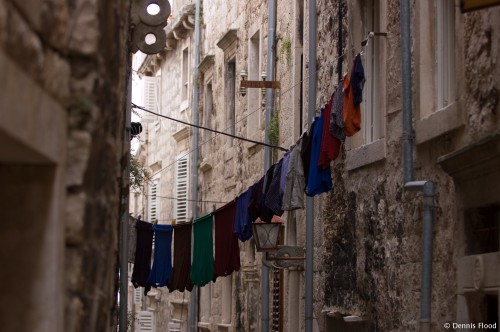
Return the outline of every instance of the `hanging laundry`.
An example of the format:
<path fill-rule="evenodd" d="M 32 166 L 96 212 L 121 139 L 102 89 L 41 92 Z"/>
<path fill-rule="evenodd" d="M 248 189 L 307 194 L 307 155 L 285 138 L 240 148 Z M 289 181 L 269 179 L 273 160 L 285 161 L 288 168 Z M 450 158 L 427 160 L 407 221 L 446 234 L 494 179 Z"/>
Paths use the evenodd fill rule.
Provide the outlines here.
<path fill-rule="evenodd" d="M 137 235 L 135 226 L 136 224 L 136 219 L 131 216 L 129 216 L 128 223 L 128 262 L 130 263 L 134 263 L 135 259 L 136 247 Z"/>
<path fill-rule="evenodd" d="M 197 219 L 193 221 L 193 258 L 190 276 L 191 281 L 193 284 L 201 287 L 214 280 L 214 267 L 213 244 L 213 236 L 212 227 L 213 219 L 212 214 L 209 214 Z"/>
<path fill-rule="evenodd" d="M 133 270 L 131 280 L 135 288 L 142 286 L 142 287 L 146 287 L 146 293 L 149 288 L 149 284 L 147 282 L 151 269 L 150 265 L 152 252 L 153 233 L 152 224 L 141 220 L 137 220 L 136 223 L 137 236 L 136 247 L 136 251 Z"/>
<path fill-rule="evenodd" d="M 344 98 L 343 117 L 345 125 L 345 130 L 346 136 L 352 136 L 360 130 L 361 126 L 361 115 L 360 104 L 362 100 L 362 90 L 364 82 L 364 73 L 360 55 L 358 54 L 353 62 L 350 74 L 345 76 L 343 85 L 344 91 Z"/>
<path fill-rule="evenodd" d="M 302 141 L 301 156 L 303 164 L 304 171 L 305 183 L 307 184 L 309 173 L 309 168 L 311 159 L 312 139 L 312 138 L 314 134 L 314 119 L 312 124 L 310 128 L 309 133 L 304 133 Z M 303 190 L 307 189 L 304 186 Z"/>
<path fill-rule="evenodd" d="M 252 220 L 248 211 L 248 209 L 255 185 L 255 184 L 251 186 L 236 199 L 236 214 L 234 222 L 233 232 L 242 242 L 246 241 L 252 237 Z"/>
<path fill-rule="evenodd" d="M 280 216 L 283 214 L 282 205 L 282 197 L 280 194 L 280 187 L 281 175 L 283 163 L 283 157 L 275 166 L 272 175 L 268 190 L 266 192 L 265 200 L 264 202 L 266 207 L 270 209 L 274 215 Z"/>
<path fill-rule="evenodd" d="M 353 71 L 351 78 L 351 84 L 353 89 L 354 95 L 354 105 L 357 106 L 361 104 L 363 96 L 362 95 L 362 91 L 364 86 L 365 80 L 365 76 L 361 58 L 360 54 L 357 55 L 354 60 Z"/>
<path fill-rule="evenodd" d="M 323 108 L 320 116 L 316 118 L 313 124 L 314 128 L 314 134 L 312 138 L 311 159 L 309 170 L 309 174 L 307 182 L 307 189 L 306 194 L 309 196 L 314 196 L 331 190 L 333 186 L 329 164 L 325 169 L 318 166 L 322 138 L 323 124 Z"/>
<path fill-rule="evenodd" d="M 172 241 L 172 235 L 173 229 L 171 225 L 153 225 L 154 237 L 154 254 L 153 265 L 147 281 L 147 283 L 153 287 L 162 287 L 166 286 L 170 277 L 172 269 L 171 251 Z"/>
<path fill-rule="evenodd" d="M 261 202 L 261 198 L 264 185 L 265 177 L 264 175 L 260 180 L 253 185 L 253 188 L 247 210 L 250 217 L 250 219 L 253 223 L 257 218 L 259 218 Z"/>
<path fill-rule="evenodd" d="M 304 198 L 305 180 L 303 163 L 301 155 L 301 151 L 303 144 L 303 140 L 307 133 L 305 133 L 290 150 L 290 160 L 287 168 L 283 199 L 283 210 L 291 210 L 304 208 Z"/>
<path fill-rule="evenodd" d="M 333 95 L 333 99 L 331 115 L 330 124 L 329 130 L 332 135 L 341 141 L 345 141 L 345 127 L 343 117 L 344 92 L 343 89 L 343 80 L 341 80 Z"/>
<path fill-rule="evenodd" d="M 192 291 L 193 286 L 190 280 L 191 260 L 191 247 L 192 225 L 191 223 L 180 223 L 173 226 L 174 231 L 173 260 L 173 267 L 170 280 L 167 286 L 170 292 L 177 290 L 181 292 L 185 290 Z"/>
<path fill-rule="evenodd" d="M 323 119 L 322 138 L 320 150 L 320 154 L 318 162 L 318 166 L 322 168 L 329 167 L 331 161 L 337 158 L 339 154 L 340 150 L 340 141 L 331 134 L 329 130 L 331 113 L 333 101 L 333 95 L 325 106 L 323 113 Z"/>
<path fill-rule="evenodd" d="M 283 163 L 281 171 L 279 186 L 279 191 L 281 199 L 281 203 L 283 202 L 283 198 L 286 181 L 286 177 L 288 169 L 288 167 L 290 159 L 290 151 L 287 151 L 284 156 L 283 159 Z"/>
<path fill-rule="evenodd" d="M 238 237 L 233 233 L 232 228 L 236 215 L 236 209 L 237 203 L 233 199 L 233 201 L 216 210 L 213 217 L 214 221 L 215 239 L 214 273 L 216 277 L 229 275 L 234 271 L 238 271 L 240 268 L 240 254 L 239 250 Z"/>

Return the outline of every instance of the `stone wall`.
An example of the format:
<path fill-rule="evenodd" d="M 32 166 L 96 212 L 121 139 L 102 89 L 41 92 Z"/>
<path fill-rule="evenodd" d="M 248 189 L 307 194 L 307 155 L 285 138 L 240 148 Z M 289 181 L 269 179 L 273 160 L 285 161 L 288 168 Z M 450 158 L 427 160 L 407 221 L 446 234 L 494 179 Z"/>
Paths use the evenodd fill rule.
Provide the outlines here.
<path fill-rule="evenodd" d="M 120 204 L 122 195 L 126 195 L 125 186 L 122 176 L 128 152 L 128 142 L 124 141 L 127 83 L 130 65 L 128 48 L 129 18 L 129 3 L 125 1 L 5 1 L 0 1 L 0 50 L 41 89 L 44 95 L 64 111 L 66 121 L 62 125 L 63 134 L 58 137 L 56 132 L 45 132 L 57 142 L 62 142 L 65 146 L 58 169 L 64 170 L 63 184 L 64 190 L 61 200 L 62 215 L 53 215 L 54 221 L 62 231 L 59 241 L 66 245 L 59 247 L 57 254 L 64 258 L 64 265 L 54 271 L 54 277 L 63 276 L 58 291 L 64 300 L 64 327 L 52 327 L 46 331 L 116 331 L 116 298 L 118 283 L 118 239 L 120 218 L 123 210 Z M 12 97 L 28 100 L 35 97 L 28 88 L 18 95 Z M 38 105 L 34 104 L 30 112 L 37 114 Z M 2 81 L 2 87 L 9 84 Z M 54 265 L 58 262 L 54 256 Z M 41 132 L 47 129 L 40 127 Z"/>

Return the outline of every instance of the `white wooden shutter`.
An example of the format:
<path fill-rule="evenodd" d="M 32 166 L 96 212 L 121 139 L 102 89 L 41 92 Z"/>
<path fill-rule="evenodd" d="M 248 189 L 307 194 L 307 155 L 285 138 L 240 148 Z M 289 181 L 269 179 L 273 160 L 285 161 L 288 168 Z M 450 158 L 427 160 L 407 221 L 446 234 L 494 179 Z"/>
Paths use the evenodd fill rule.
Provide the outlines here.
<path fill-rule="evenodd" d="M 137 316 L 138 320 L 138 332 L 153 332 L 155 331 L 154 324 L 154 319 L 153 312 L 149 311 L 139 311 Z"/>
<path fill-rule="evenodd" d="M 178 322 L 169 322 L 168 325 L 168 331 L 171 332 L 180 332 L 181 330 L 181 324 Z"/>
<path fill-rule="evenodd" d="M 150 77 L 147 76 L 143 77 L 144 89 L 144 107 L 149 110 L 154 112 L 158 112 L 159 106 L 159 96 L 158 89 L 159 91 L 158 77 Z"/>
<path fill-rule="evenodd" d="M 142 287 L 137 287 L 139 288 L 134 288 L 134 304 L 137 304 L 142 305 Z"/>
<path fill-rule="evenodd" d="M 176 199 L 175 202 L 175 216 L 176 222 L 181 223 L 187 221 L 188 213 L 188 188 L 189 184 L 188 169 L 188 156 L 184 155 L 180 156 L 176 163 L 176 171 L 175 194 Z"/>
<path fill-rule="evenodd" d="M 154 222 L 157 218 L 158 220 L 157 201 L 158 180 L 154 180 L 149 189 L 149 197 L 148 212 L 149 222 Z"/>

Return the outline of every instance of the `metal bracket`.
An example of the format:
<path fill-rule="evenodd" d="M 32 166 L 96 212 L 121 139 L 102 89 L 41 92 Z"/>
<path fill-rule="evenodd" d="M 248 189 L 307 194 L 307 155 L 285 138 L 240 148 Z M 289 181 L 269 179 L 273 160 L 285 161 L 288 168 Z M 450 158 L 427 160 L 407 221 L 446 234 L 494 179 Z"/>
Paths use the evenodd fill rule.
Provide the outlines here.
<path fill-rule="evenodd" d="M 305 258 L 304 253 L 304 248 L 299 246 L 278 246 L 277 250 L 273 252 L 266 252 L 266 258 L 262 260 L 264 261 L 266 260 L 271 262 L 272 267 L 286 269 L 304 269 L 304 262 Z"/>

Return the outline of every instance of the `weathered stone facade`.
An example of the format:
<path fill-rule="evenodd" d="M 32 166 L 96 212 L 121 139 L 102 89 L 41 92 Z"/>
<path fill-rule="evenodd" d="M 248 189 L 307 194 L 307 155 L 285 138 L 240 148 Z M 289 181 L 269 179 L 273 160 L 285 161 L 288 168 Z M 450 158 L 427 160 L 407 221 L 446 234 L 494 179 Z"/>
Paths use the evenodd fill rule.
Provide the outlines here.
<path fill-rule="evenodd" d="M 2 295 L 0 322 L 2 329 L 15 331 L 116 331 L 117 317 L 118 258 L 119 224 L 123 209 L 122 195 L 127 195 L 123 174 L 128 157 L 128 143 L 124 139 L 127 85 L 130 69 L 128 43 L 130 6 L 128 1 L 6 1 L 0 1 L 0 64 L 2 75 L 0 86 L 0 112 L 2 119 L 0 135 L 4 140 L 0 147 L 0 170 L 3 186 L 0 195 L 5 216 L 11 225 L 1 232 L 1 246 L 2 282 L 9 290 Z"/>
<path fill-rule="evenodd" d="M 347 330 L 350 324 L 363 331 L 411 331 L 419 329 L 422 256 L 423 193 L 406 191 L 403 173 L 403 126 L 400 1 L 318 1 L 317 74 L 317 106 L 327 102 L 343 75 L 350 71 L 354 57 L 361 52 L 367 79 L 362 106 L 362 129 L 346 141 L 337 160 L 332 163 L 333 191 L 315 198 L 314 269 L 314 324 L 321 331 Z M 419 1 L 411 3 L 411 46 L 413 130 L 412 135 L 414 180 L 429 180 L 435 182 L 432 275 L 432 328 L 437 331 L 447 322 L 470 323 L 498 318 L 498 283 L 494 277 L 498 262 L 479 272 L 484 283 L 473 292 L 470 261 L 488 262 L 498 256 L 498 205 L 500 201 L 498 186 L 498 134 L 500 130 L 498 107 L 499 70 L 497 61 L 500 29 L 494 18 L 500 13 L 498 6 L 463 14 L 453 1 Z M 197 83 L 190 75 L 187 103 L 181 101 L 183 51 L 195 47 L 192 33 L 167 49 L 161 58 L 148 58 L 149 72 L 161 77 L 161 113 L 190 122 L 193 110 L 198 109 L 200 125 L 223 131 L 231 131 L 232 124 L 236 135 L 263 141 L 265 130 L 261 90 L 247 89 L 245 97 L 239 93 L 240 73 L 245 69 L 249 80 L 259 80 L 266 69 L 267 43 L 267 2 L 212 1 L 203 3 L 202 18 L 201 61 Z M 277 1 L 276 80 L 282 82 L 272 109 L 279 119 L 279 146 L 290 147 L 308 127 L 307 112 L 308 80 L 312 73 L 308 57 L 308 1 Z M 198 157 L 198 216 L 202 216 L 238 196 L 263 175 L 263 147 L 201 130 Z M 198 326 L 206 331 L 260 331 L 260 254 L 255 254 L 252 242 L 240 243 L 242 270 L 225 279 L 201 288 Z M 162 125 L 148 124 L 149 136 L 144 139 L 150 166 L 158 167 L 160 195 L 174 197 L 174 156 L 193 151 L 188 127 L 155 118 Z M 280 282 L 282 291 L 280 325 L 284 331 L 304 331 L 304 272 L 286 269 Z M 305 246 L 305 212 L 297 211 L 283 216 L 286 221 L 285 244 Z M 171 319 L 167 302 L 183 296 L 163 296 L 157 318 L 157 328 Z M 172 220 L 173 201 L 160 201 L 159 220 Z M 481 222 L 488 224 L 497 240 L 470 236 L 471 231 L 482 233 Z M 200 88 L 199 106 L 193 107 L 190 94 L 194 83 Z M 346 323 L 344 316 L 357 316 L 358 323 Z M 481 241 L 492 243 L 475 250 L 469 249 Z M 369 38 L 369 31 L 387 33 Z M 283 156 L 282 152 L 276 152 L 273 163 Z M 360 46 L 365 39 L 368 46 Z"/>

